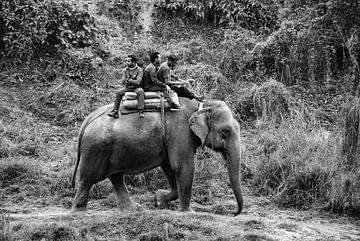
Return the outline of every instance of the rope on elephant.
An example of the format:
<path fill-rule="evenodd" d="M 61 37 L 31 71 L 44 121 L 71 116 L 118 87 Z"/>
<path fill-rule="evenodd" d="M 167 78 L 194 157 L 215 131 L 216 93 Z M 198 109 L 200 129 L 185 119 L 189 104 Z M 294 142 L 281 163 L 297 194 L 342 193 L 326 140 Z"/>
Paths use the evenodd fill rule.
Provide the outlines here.
<path fill-rule="evenodd" d="M 111 109 L 113 108 L 111 107 L 108 108 L 104 111 L 95 117 L 90 121 L 89 122 L 87 125 L 88 126 L 95 120 L 107 112 Z"/>
<path fill-rule="evenodd" d="M 164 143 L 165 140 L 165 115 L 164 98 L 161 94 L 160 96 L 161 108 L 161 116 L 162 132 L 162 139 Z"/>
<path fill-rule="evenodd" d="M 214 111 L 212 107 L 211 110 L 211 118 L 212 122 L 211 120 L 212 135 L 212 150 L 214 150 Z"/>

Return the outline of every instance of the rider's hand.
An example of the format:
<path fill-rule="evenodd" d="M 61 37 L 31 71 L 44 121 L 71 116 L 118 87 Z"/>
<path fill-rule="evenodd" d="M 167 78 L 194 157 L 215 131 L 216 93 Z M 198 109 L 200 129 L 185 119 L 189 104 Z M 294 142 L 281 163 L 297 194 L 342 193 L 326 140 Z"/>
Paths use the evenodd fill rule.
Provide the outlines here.
<path fill-rule="evenodd" d="M 186 81 L 191 85 L 193 85 L 195 83 L 195 79 L 187 79 Z"/>

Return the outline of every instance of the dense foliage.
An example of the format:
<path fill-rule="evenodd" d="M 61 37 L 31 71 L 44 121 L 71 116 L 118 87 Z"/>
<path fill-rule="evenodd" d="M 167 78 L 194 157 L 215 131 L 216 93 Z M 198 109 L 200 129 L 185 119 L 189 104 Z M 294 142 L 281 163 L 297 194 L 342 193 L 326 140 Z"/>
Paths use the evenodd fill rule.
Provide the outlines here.
<path fill-rule="evenodd" d="M 251 30 L 261 32 L 270 32 L 278 27 L 277 8 L 273 1 L 269 1 L 265 4 L 260 1 L 249 0 L 243 1 L 215 0 L 206 1 L 184 0 L 164 0 L 160 2 L 159 7 L 166 11 L 170 11 L 178 16 L 182 15 L 184 12 L 186 17 L 191 17 L 197 19 L 195 20 L 204 21 L 214 24 L 215 26 L 222 25 L 228 25 L 234 23 Z"/>
<path fill-rule="evenodd" d="M 94 43 L 97 30 L 94 20 L 85 9 L 78 6 L 74 9 L 74 5 L 64 1 L 46 0 L 23 0 L 19 1 L 13 0 L 5 0 L 0 2 L 0 50 L 3 56 L 9 59 L 20 61 L 24 61 L 29 60 L 37 55 L 48 53 L 52 55 L 64 49 L 72 47 L 83 48 L 89 46 Z"/>
<path fill-rule="evenodd" d="M 219 65 L 225 76 L 236 81 L 262 82 L 265 78 L 272 77 L 287 85 L 303 85 L 307 87 L 314 93 L 321 91 L 334 90 L 335 86 L 356 92 L 359 82 L 359 71 L 360 49 L 359 34 L 360 18 L 358 13 L 360 8 L 359 2 L 350 0 L 342 1 L 333 0 L 303 1 L 209 1 L 173 0 L 171 1 L 162 1 L 159 6 L 160 11 L 170 14 L 176 14 L 187 18 L 191 16 L 203 23 L 213 23 L 224 26 L 227 30 L 224 32 L 221 44 L 216 50 L 223 53 L 222 58 L 217 56 Z M 218 29 L 219 33 L 223 29 Z"/>

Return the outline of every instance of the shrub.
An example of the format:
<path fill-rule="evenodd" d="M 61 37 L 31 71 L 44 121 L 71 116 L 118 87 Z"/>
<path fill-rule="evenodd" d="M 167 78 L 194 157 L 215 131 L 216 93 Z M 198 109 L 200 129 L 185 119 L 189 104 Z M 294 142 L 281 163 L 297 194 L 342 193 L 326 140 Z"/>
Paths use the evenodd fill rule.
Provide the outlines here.
<path fill-rule="evenodd" d="M 31 176 L 35 175 L 27 166 L 15 163 L 14 165 L 8 165 L 1 167 L 0 172 L 0 176 L 1 186 L 3 187 L 8 186 L 13 183 L 20 178 L 20 179 L 24 179 L 27 176 Z"/>
<path fill-rule="evenodd" d="M 330 132 L 320 127 L 314 120 L 304 116 L 304 112 L 292 109 L 288 118 L 283 120 L 280 125 L 273 125 L 271 121 L 259 127 L 259 132 L 249 145 L 257 148 L 248 150 L 243 158 L 252 170 L 253 176 L 251 182 L 259 193 L 272 196 L 279 205 L 288 207 L 309 208 L 315 206 L 326 208 L 335 212 L 347 213 L 355 216 L 359 214 L 360 208 L 360 198 L 359 194 L 360 183 L 358 167 L 352 166 L 351 170 L 348 166 L 343 164 L 347 161 L 341 156 L 341 132 L 337 130 Z"/>
<path fill-rule="evenodd" d="M 29 61 L 32 57 L 45 52 L 52 54 L 67 48 L 74 47 L 84 48 L 94 43 L 96 30 L 94 18 L 89 15 L 87 11 L 78 5 L 74 8 L 75 4 L 70 4 L 64 1 L 46 0 L 23 0 L 19 1 L 9 0 L 1 1 L 0 24 L 0 49 L 6 57 L 16 61 Z"/>
<path fill-rule="evenodd" d="M 242 86 L 238 89 L 242 89 L 240 93 L 239 92 L 236 99 L 234 94 L 228 98 L 228 101 L 233 108 L 241 119 L 248 121 L 260 120 L 265 122 L 270 121 L 274 121 L 278 123 L 285 117 L 290 113 L 290 109 L 292 104 L 292 97 L 290 93 L 283 84 L 278 82 L 273 79 L 268 80 L 260 85 L 253 84 L 249 86 Z"/>
<path fill-rule="evenodd" d="M 227 29 L 224 33 L 223 39 L 221 40 L 221 44 L 219 47 L 220 56 L 218 56 L 218 65 L 224 75 L 233 83 L 241 81 L 242 82 L 255 82 L 255 83 L 264 81 L 264 77 L 262 77 L 262 74 L 257 74 L 255 71 L 259 72 L 262 71 L 261 66 L 257 66 L 255 61 L 251 57 L 251 52 L 249 55 L 249 52 L 255 45 L 258 40 L 254 32 L 241 28 L 237 28 L 235 29 Z"/>
<path fill-rule="evenodd" d="M 213 98 L 220 99 L 224 100 L 227 96 L 231 95 L 232 91 L 230 82 L 222 74 L 218 68 L 209 65 L 203 64 L 195 64 L 191 65 L 183 65 L 177 69 L 173 72 L 183 79 L 194 79 L 197 81 L 197 85 L 193 87 L 195 91 L 204 93 L 205 92 L 208 98 Z"/>
<path fill-rule="evenodd" d="M 357 161 L 358 151 L 359 128 L 360 114 L 360 101 L 357 97 L 354 100 L 347 104 L 345 112 L 346 116 L 345 117 L 345 128 L 343 141 L 342 146 L 342 152 L 346 157 L 346 161 L 345 165 L 348 169 L 352 169 L 352 168 L 360 165 L 357 165 Z"/>
<path fill-rule="evenodd" d="M 234 23 L 251 30 L 262 32 L 267 32 L 272 30 L 277 27 L 277 8 L 273 1 L 269 1 L 265 4 L 258 1 L 249 0 L 245 1 L 231 1 L 227 0 L 215 1 L 205 1 L 183 0 L 173 0 L 171 1 L 161 1 L 158 7 L 164 11 L 172 14 L 178 16 L 184 15 L 188 18 L 192 18 L 198 21 L 202 21 L 216 25 L 227 25 Z"/>
<path fill-rule="evenodd" d="M 33 95 L 31 101 L 26 102 L 26 104 L 32 112 L 40 117 L 41 119 L 55 122 L 56 124 L 64 126 L 76 122 L 80 122 L 89 114 L 91 110 L 91 106 L 94 102 L 94 98 L 89 100 L 86 93 L 92 92 L 88 90 L 80 87 L 74 83 L 63 80 L 59 83 L 53 85 L 45 91 L 38 93 L 38 95 Z"/>
<path fill-rule="evenodd" d="M 331 181 L 331 188 L 330 188 L 327 196 L 328 200 L 329 207 L 328 205 L 329 210 L 336 212 L 343 213 L 347 213 L 356 217 L 359 217 L 360 213 L 360 180 L 359 169 L 354 169 L 349 171 L 340 168 L 338 169 L 342 170 L 335 174 Z"/>
<path fill-rule="evenodd" d="M 13 240 L 12 237 L 12 235 L 10 231 L 10 214 L 1 212 L 0 215 L 0 240 L 6 241 L 10 241 Z"/>

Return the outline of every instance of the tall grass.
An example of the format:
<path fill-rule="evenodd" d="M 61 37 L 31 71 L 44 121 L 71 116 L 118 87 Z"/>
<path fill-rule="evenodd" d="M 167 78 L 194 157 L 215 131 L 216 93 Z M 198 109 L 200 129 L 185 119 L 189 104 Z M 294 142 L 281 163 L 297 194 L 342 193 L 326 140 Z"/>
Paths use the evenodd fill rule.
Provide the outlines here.
<path fill-rule="evenodd" d="M 5 241 L 9 241 L 13 240 L 12 237 L 12 235 L 10 229 L 10 214 L 1 212 L 0 215 L 0 240 Z"/>
<path fill-rule="evenodd" d="M 355 98 L 346 105 L 345 115 L 345 126 L 344 137 L 342 145 L 342 151 L 346 158 L 347 163 L 345 163 L 347 167 L 351 168 L 355 166 L 359 166 L 356 160 L 358 156 L 359 135 L 360 113 L 360 98 Z"/>
<path fill-rule="evenodd" d="M 308 208 L 315 207 L 327 208 L 336 211 L 347 212 L 353 215 L 358 215 L 360 202 L 359 189 L 359 167 L 347 169 L 344 164 L 345 159 L 342 154 L 342 146 L 343 132 L 339 127 L 331 132 L 321 127 L 314 112 L 304 109 L 304 106 L 298 104 L 297 106 L 290 105 L 288 115 L 279 121 L 274 121 L 274 111 L 265 117 L 261 116 L 262 124 L 256 126 L 255 135 L 246 140 L 248 148 L 244 156 L 245 161 L 252 170 L 253 176 L 250 181 L 258 193 L 272 196 L 279 205 L 290 207 Z M 261 100 L 265 100 L 263 107 L 268 105 L 267 97 Z"/>

